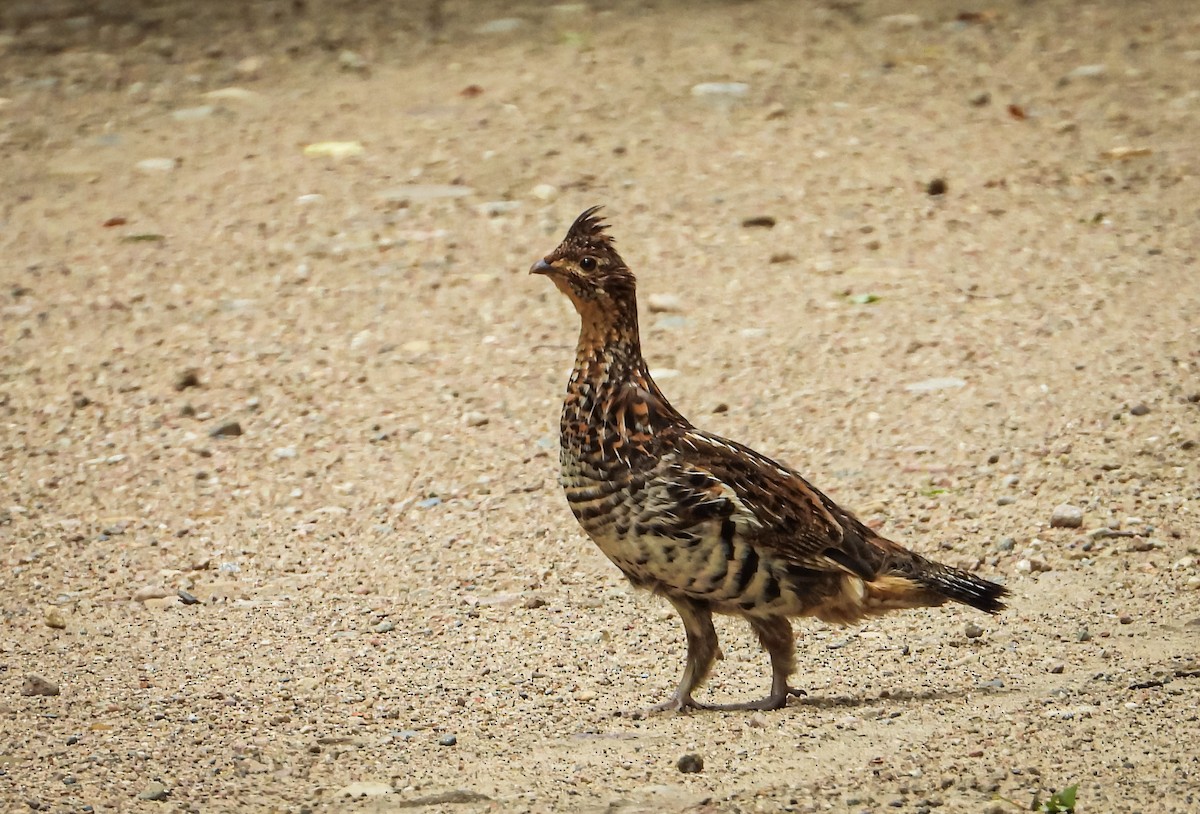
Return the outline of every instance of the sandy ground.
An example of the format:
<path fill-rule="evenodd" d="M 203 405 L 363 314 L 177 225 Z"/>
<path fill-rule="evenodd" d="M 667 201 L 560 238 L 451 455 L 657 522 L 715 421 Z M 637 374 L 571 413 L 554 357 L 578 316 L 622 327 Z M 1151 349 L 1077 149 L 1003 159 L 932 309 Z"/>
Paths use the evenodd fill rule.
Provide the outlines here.
<path fill-rule="evenodd" d="M 1052 790 L 1078 783 L 1082 812 L 1189 812 L 1200 807 L 1200 282 L 1200 8 L 1182 3 L 745 3 L 544 5 L 292 2 L 49 2 L 4 2 L 0 16 L 0 809 L 7 811 L 853 811 L 1015 811 Z M 567 301 L 528 270 L 586 205 L 604 203 L 622 252 L 666 310 L 643 309 L 644 346 L 666 392 L 696 423 L 788 461 L 861 516 L 918 550 L 1007 582 L 1013 607 L 995 620 L 961 608 L 903 614 L 851 629 L 801 625 L 797 683 L 810 693 L 779 713 L 614 716 L 661 700 L 674 686 L 684 657 L 681 626 L 663 601 L 633 592 L 577 529 L 556 486 L 556 419 L 578 325 Z M 704 697 L 742 699 L 766 690 L 767 661 L 741 624 L 720 624 L 726 655 Z M 1080 528 L 1050 527 L 1060 503 L 1082 511 Z M 694 93 L 706 82 L 745 82 L 744 95 Z M 322 142 L 356 142 L 342 157 L 310 154 Z M 685 753 L 704 759 L 696 774 L 676 768 Z"/>

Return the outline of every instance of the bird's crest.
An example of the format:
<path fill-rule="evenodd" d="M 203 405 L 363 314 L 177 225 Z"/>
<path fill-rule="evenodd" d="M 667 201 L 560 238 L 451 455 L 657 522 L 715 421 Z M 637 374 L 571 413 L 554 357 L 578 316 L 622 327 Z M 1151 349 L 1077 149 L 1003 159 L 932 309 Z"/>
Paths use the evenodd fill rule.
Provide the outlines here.
<path fill-rule="evenodd" d="M 593 249 L 612 246 L 613 240 L 607 233 L 608 225 L 598 213 L 603 207 L 594 206 L 587 209 L 577 217 L 569 229 L 564 243 L 572 246 L 581 250 Z"/>

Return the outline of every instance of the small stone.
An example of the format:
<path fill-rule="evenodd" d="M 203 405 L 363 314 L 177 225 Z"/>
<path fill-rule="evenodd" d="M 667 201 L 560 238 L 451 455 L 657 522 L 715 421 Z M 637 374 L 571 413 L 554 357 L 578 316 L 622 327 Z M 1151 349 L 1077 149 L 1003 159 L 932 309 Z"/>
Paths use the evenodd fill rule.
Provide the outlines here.
<path fill-rule="evenodd" d="M 1092 637 L 1089 630 L 1083 628 L 1078 631 L 1076 635 L 1076 640 L 1079 642 L 1085 642 L 1090 641 Z"/>
<path fill-rule="evenodd" d="M 691 95 L 695 97 L 723 98 L 737 99 L 744 98 L 749 92 L 750 87 L 747 83 L 733 82 L 706 82 L 694 85 L 691 89 Z"/>
<path fill-rule="evenodd" d="M 365 73 L 369 70 L 369 65 L 366 59 L 356 52 L 351 50 L 342 50 L 338 56 L 338 63 L 343 70 Z"/>
<path fill-rule="evenodd" d="M 1006 495 L 998 497 L 996 502 L 998 506 L 1004 506 L 1011 505 L 1016 503 L 1016 497 L 1009 495 Z"/>
<path fill-rule="evenodd" d="M 132 596 L 132 600 L 138 602 L 145 602 L 149 600 L 170 597 L 174 593 L 162 586 L 149 585 L 139 588 Z"/>
<path fill-rule="evenodd" d="M 395 624 L 389 620 L 382 621 L 373 628 L 374 632 L 379 633 L 385 633 L 393 631 L 395 628 Z"/>
<path fill-rule="evenodd" d="M 938 177 L 933 179 L 926 184 L 926 193 L 930 196 L 936 197 L 944 195 L 948 190 L 947 182 L 942 178 Z"/>
<path fill-rule="evenodd" d="M 234 437 L 243 435 L 243 430 L 239 422 L 235 420 L 222 423 L 209 432 L 210 437 Z"/>
<path fill-rule="evenodd" d="M 24 679 L 21 690 L 22 696 L 58 696 L 60 693 L 59 685 L 42 677 L 35 674 L 27 674 Z"/>
<path fill-rule="evenodd" d="M 485 414 L 475 411 L 464 413 L 463 420 L 468 426 L 475 427 L 485 426 L 489 423 L 489 419 Z"/>
<path fill-rule="evenodd" d="M 509 33 L 514 32 L 525 25 L 525 20 L 518 18 L 511 17 L 507 18 L 500 18 L 492 20 L 479 26 L 475 29 L 475 33 L 491 35 Z"/>
<path fill-rule="evenodd" d="M 153 781 L 147 785 L 145 789 L 138 795 L 138 799 L 148 801 L 162 801 L 167 799 L 170 793 L 166 786 L 162 783 L 158 781 Z"/>
<path fill-rule="evenodd" d="M 965 635 L 968 639 L 976 639 L 982 637 L 984 633 L 983 628 L 977 624 L 972 622 L 967 624 L 964 631 Z"/>
<path fill-rule="evenodd" d="M 777 221 L 775 217 L 768 215 L 759 215 L 744 218 L 741 223 L 743 228 L 760 228 L 771 229 L 776 225 Z"/>
<path fill-rule="evenodd" d="M 657 293 L 650 294 L 647 300 L 649 311 L 653 313 L 662 312 L 677 312 L 682 310 L 681 300 L 677 295 L 668 293 Z"/>
<path fill-rule="evenodd" d="M 177 592 L 177 596 L 184 605 L 193 605 L 198 604 L 202 601 L 189 592 L 183 589 L 179 589 Z"/>
<path fill-rule="evenodd" d="M 995 548 L 1001 552 L 1009 552 L 1013 550 L 1015 546 L 1015 542 L 1014 538 L 1008 537 L 1004 537 L 997 541 Z"/>
<path fill-rule="evenodd" d="M 1047 669 L 1050 674 L 1062 674 L 1065 669 L 1065 664 L 1060 661 L 1055 661 L 1050 664 Z"/>
<path fill-rule="evenodd" d="M 1131 624 L 1134 620 L 1132 616 L 1127 614 L 1123 614 L 1119 616 L 1118 621 L 1120 624 L 1125 625 Z"/>
<path fill-rule="evenodd" d="M 55 629 L 66 629 L 66 622 L 58 608 L 51 608 L 46 611 L 44 618 L 44 623 L 49 627 Z"/>
<path fill-rule="evenodd" d="M 1068 504 L 1060 504 L 1053 509 L 1050 520 L 1051 527 L 1056 528 L 1080 528 L 1083 523 L 1083 513 L 1081 509 L 1075 506 Z"/>
<path fill-rule="evenodd" d="M 558 189 L 554 185 L 546 183 L 534 185 L 530 193 L 536 198 L 543 201 L 549 201 L 554 199 L 558 193 Z"/>
<path fill-rule="evenodd" d="M 417 184 L 410 184 L 389 189 L 381 193 L 378 197 L 385 202 L 395 205 L 401 205 L 450 198 L 466 197 L 474 194 L 474 189 L 463 185 Z"/>
<path fill-rule="evenodd" d="M 972 106 L 981 107 L 988 105 L 991 100 L 991 96 L 989 92 L 983 91 L 972 96 L 969 100 L 969 102 Z"/>
<path fill-rule="evenodd" d="M 135 166 L 138 171 L 145 173 L 160 173 L 174 171 L 178 165 L 177 159 L 167 158 L 149 158 L 138 162 Z"/>
<path fill-rule="evenodd" d="M 1084 78 L 1097 79 L 1102 78 L 1106 75 L 1108 70 L 1106 64 L 1091 64 L 1077 67 L 1067 74 L 1067 79 L 1086 79 Z"/>
<path fill-rule="evenodd" d="M 174 387 L 178 392 L 188 388 L 199 387 L 201 383 L 197 369 L 189 368 L 181 373 L 177 378 L 175 382 Z"/>
<path fill-rule="evenodd" d="M 923 380 L 905 385 L 904 389 L 909 392 L 929 392 L 946 389 L 954 389 L 964 387 L 967 381 L 954 377 L 939 377 Z"/>
<path fill-rule="evenodd" d="M 700 755 L 693 753 L 683 754 L 678 760 L 676 764 L 678 771 L 685 774 L 698 773 L 703 771 L 704 765 L 703 759 Z"/>
<path fill-rule="evenodd" d="M 393 793 L 394 789 L 390 783 L 374 781 L 359 781 L 341 788 L 335 793 L 335 797 L 347 797 L 356 798 L 388 795 Z"/>
<path fill-rule="evenodd" d="M 923 23 L 923 19 L 920 15 L 911 13 L 894 14 L 886 15 L 879 18 L 879 22 L 884 28 L 892 30 L 900 30 L 914 28 L 919 26 Z"/>
<path fill-rule="evenodd" d="M 210 105 L 202 105 L 193 107 L 180 109 L 174 111 L 170 114 L 174 120 L 183 122 L 196 121 L 210 117 L 215 112 L 215 108 Z"/>
<path fill-rule="evenodd" d="M 457 739 L 455 735 L 451 734 L 440 736 L 437 743 L 442 746 L 455 746 L 457 743 Z"/>
<path fill-rule="evenodd" d="M 1144 403 L 1139 402 L 1129 409 L 1129 413 L 1134 416 L 1137 417 L 1145 416 L 1151 412 L 1150 408 Z"/>
<path fill-rule="evenodd" d="M 765 728 L 768 724 L 768 720 L 766 716 L 760 712 L 752 714 L 748 722 L 748 726 L 755 728 Z"/>
<path fill-rule="evenodd" d="M 525 609 L 537 609 L 546 606 L 547 604 L 546 600 L 539 596 L 534 595 L 528 597 L 523 601 L 522 606 Z"/>
<path fill-rule="evenodd" d="M 250 78 L 256 78 L 264 65 L 264 58 L 256 56 L 250 56 L 244 58 L 237 63 L 234 70 L 238 74 L 243 77 Z"/>
<path fill-rule="evenodd" d="M 297 457 L 297 450 L 293 447 L 281 447 L 273 450 L 271 455 L 275 458 L 280 460 L 287 459 L 291 459 Z"/>

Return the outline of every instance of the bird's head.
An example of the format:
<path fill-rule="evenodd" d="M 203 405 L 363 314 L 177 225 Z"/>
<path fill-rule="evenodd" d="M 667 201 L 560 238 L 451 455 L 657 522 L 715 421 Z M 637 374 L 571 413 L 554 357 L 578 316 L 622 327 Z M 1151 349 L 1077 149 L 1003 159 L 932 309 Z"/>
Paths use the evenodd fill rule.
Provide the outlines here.
<path fill-rule="evenodd" d="M 532 266 L 530 273 L 547 275 L 570 298 L 582 316 L 597 308 L 604 311 L 633 304 L 635 293 L 635 278 L 615 249 L 611 238 L 606 234 L 607 224 L 596 214 L 601 207 L 591 207 L 583 212 L 573 223 L 564 239 L 555 250 Z"/>

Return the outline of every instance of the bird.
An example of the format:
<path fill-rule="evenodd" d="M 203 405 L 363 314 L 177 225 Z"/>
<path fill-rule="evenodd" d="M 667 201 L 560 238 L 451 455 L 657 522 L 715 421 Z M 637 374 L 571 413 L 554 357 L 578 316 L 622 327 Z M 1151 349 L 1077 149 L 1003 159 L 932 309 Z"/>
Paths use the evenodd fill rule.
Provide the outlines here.
<path fill-rule="evenodd" d="M 797 665 L 791 619 L 805 617 L 843 626 L 900 609 L 940 606 L 952 600 L 994 615 L 1004 609 L 1005 587 L 969 572 L 930 560 L 877 533 L 812 485 L 799 472 L 744 445 L 696 427 L 670 403 L 650 374 L 640 343 L 635 276 L 616 249 L 598 206 L 579 214 L 558 247 L 531 266 L 530 273 L 548 277 L 576 308 L 581 328 L 560 417 L 560 479 L 569 507 L 583 530 L 632 585 L 666 598 L 682 618 L 687 647 L 684 669 L 674 694 L 650 710 L 772 710 L 785 707 L 790 696 L 805 694 L 788 683 Z M 713 622 L 714 613 L 745 618 L 770 658 L 772 686 L 764 698 L 729 704 L 702 704 L 693 697 L 722 655 Z"/>

